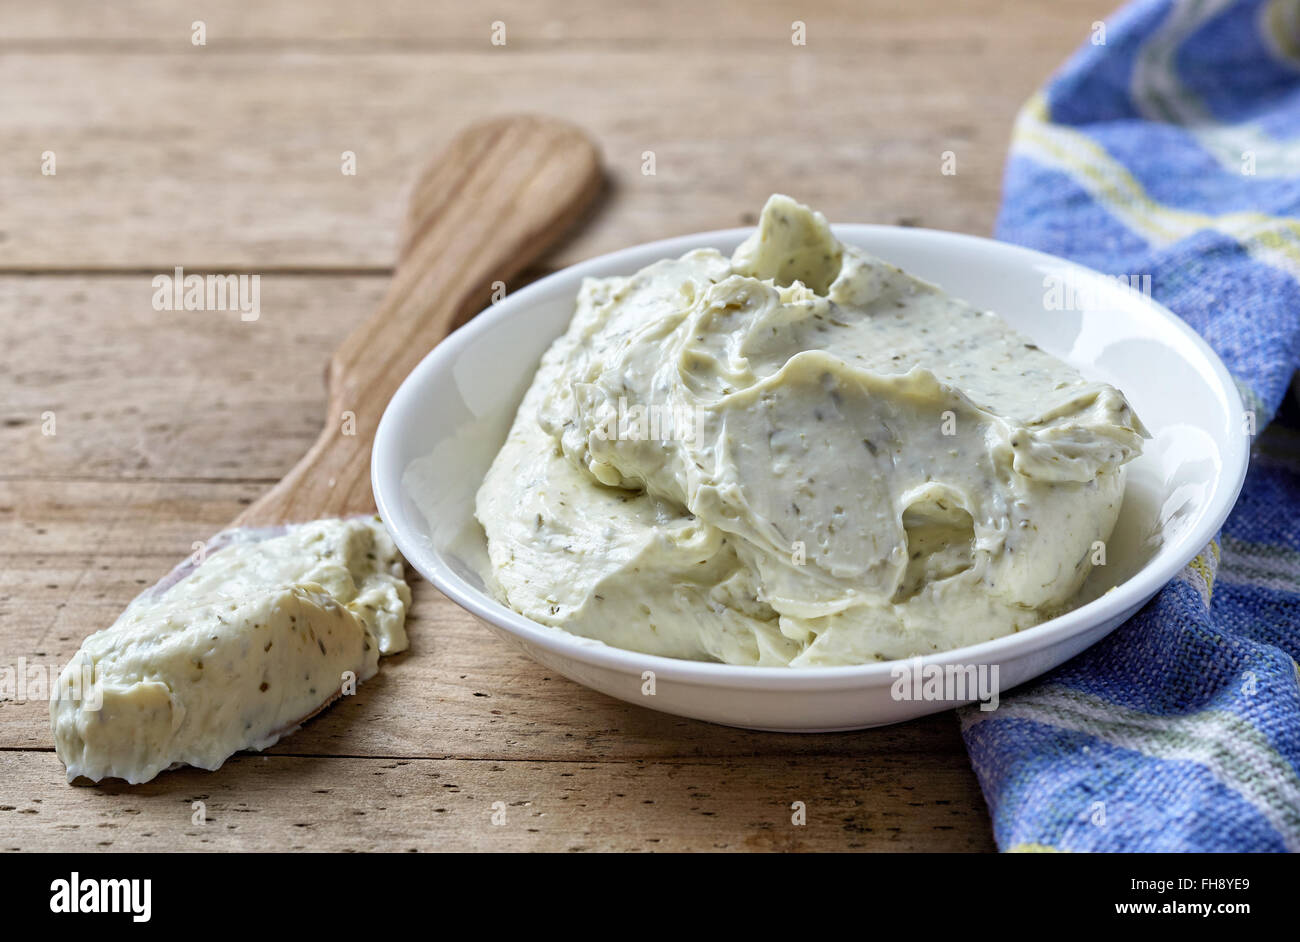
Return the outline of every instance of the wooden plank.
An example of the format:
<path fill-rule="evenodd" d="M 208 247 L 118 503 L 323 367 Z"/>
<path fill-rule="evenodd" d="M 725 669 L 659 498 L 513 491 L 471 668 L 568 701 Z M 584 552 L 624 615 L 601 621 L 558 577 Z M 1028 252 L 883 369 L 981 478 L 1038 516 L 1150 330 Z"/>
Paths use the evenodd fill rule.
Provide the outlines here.
<path fill-rule="evenodd" d="M 264 275 L 260 281 L 261 309 L 257 321 L 245 321 L 234 311 L 155 311 L 150 272 L 94 276 L 66 275 L 0 277 L 0 323 L 4 324 L 0 354 L 0 451 L 6 459 L 0 479 L 53 478 L 140 480 L 278 481 L 310 447 L 326 419 L 325 367 L 332 352 L 352 330 L 376 309 L 389 281 L 387 275 Z M 524 285 L 542 273 L 534 268 L 517 279 Z"/>
<path fill-rule="evenodd" d="M 567 0 L 562 4 L 538 3 L 534 0 L 497 0 L 488 7 L 456 0 L 374 0 L 360 5 L 350 0 L 315 0 L 308 13 L 296 0 L 259 0 L 255 15 L 248 15 L 247 0 L 207 0 L 199 10 L 183 13 L 167 0 L 120 0 L 110 5 L 88 5 L 77 0 L 48 0 L 7 11 L 4 43 L 22 48 L 113 47 L 125 53 L 162 52 L 190 44 L 191 22 L 201 18 L 207 26 L 208 51 L 247 47 L 272 48 L 313 44 L 341 52 L 355 46 L 482 48 L 490 45 L 493 22 L 507 25 L 507 47 L 571 49 L 575 44 L 599 43 L 602 47 L 686 42 L 715 48 L 746 41 L 759 46 L 774 42 L 789 43 L 793 21 L 805 22 L 810 44 L 837 46 L 894 42 L 916 47 L 988 33 L 993 22 L 1024 38 L 1071 31 L 1078 37 L 1113 8 L 1114 0 L 1056 0 L 1050 4 L 996 0 L 778 0 L 657 0 L 614 6 L 602 0 Z"/>
<path fill-rule="evenodd" d="M 334 759 L 239 756 L 215 776 L 190 770 L 168 774 L 144 786 L 71 787 L 63 784 L 57 762 L 37 752 L 0 752 L 0 849 L 11 851 L 227 850 L 394 851 L 434 850 L 625 851 L 990 850 L 980 797 L 963 765 L 919 769 L 911 757 L 882 756 L 874 763 L 820 757 L 743 761 L 557 762 L 438 759 Z M 804 802 L 807 825 L 792 824 L 793 803 Z M 195 801 L 203 802 L 207 823 L 194 825 Z M 504 825 L 491 823 L 496 802 L 504 809 Z"/>
<path fill-rule="evenodd" d="M 330 354 L 348 332 L 377 307 L 387 277 L 262 277 L 261 310 L 257 321 L 243 321 L 237 311 L 155 311 L 150 273 L 102 276 L 0 278 L 0 315 L 5 341 L 0 347 L 0 452 L 6 455 L 4 477 L 179 478 L 275 481 L 309 448 L 325 421 L 324 369 Z M 43 417 L 54 414 L 53 436 Z"/>
<path fill-rule="evenodd" d="M 994 218 L 1009 130 L 1018 106 L 1087 32 L 1087 24 L 1031 17 L 1029 30 L 1007 30 L 1003 17 L 969 17 L 960 31 L 922 42 L 864 38 L 862 46 L 794 47 L 782 36 L 760 50 L 670 42 L 650 50 L 584 45 L 554 53 L 518 49 L 350 54 L 183 49 L 167 55 L 12 50 L 0 62 L 0 264 L 8 271 L 124 268 L 159 272 L 177 264 L 218 270 L 385 268 L 392 263 L 402 201 L 417 168 L 463 124 L 495 113 L 533 110 L 565 116 L 589 128 L 604 148 L 611 186 L 602 210 L 553 260 L 558 266 L 646 240 L 749 222 L 769 192 L 786 191 L 824 209 L 833 220 L 917 224 L 987 235 Z M 55 152 L 57 175 L 41 176 L 41 154 Z M 357 175 L 341 174 L 341 153 L 357 154 Z M 956 154 L 957 175 L 940 174 L 941 154 Z M 647 151 L 655 154 L 655 175 L 642 174 Z"/>

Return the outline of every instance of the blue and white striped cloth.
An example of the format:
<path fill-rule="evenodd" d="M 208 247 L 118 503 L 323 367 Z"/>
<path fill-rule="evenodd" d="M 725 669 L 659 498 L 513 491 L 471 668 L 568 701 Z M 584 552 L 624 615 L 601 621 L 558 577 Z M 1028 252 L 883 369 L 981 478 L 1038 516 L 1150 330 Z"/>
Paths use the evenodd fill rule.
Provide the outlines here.
<path fill-rule="evenodd" d="M 1114 15 L 1023 110 L 1015 127 L 997 236 L 1104 270 L 1151 273 L 1154 296 L 1192 325 L 1222 356 L 1261 428 L 1243 494 L 1219 537 L 1139 614 L 1099 644 L 1037 682 L 1009 694 L 995 713 L 963 710 L 963 734 L 991 811 L 996 841 L 1004 851 L 1300 851 L 1300 410 L 1287 392 L 1300 361 L 1300 0 L 1140 0 Z"/>

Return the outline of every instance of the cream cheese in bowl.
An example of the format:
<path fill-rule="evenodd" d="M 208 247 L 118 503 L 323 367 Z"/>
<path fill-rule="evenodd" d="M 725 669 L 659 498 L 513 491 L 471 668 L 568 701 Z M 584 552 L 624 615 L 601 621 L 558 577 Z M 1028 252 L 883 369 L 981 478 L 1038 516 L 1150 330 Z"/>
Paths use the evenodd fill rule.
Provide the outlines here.
<path fill-rule="evenodd" d="M 1069 609 L 1116 525 L 1125 487 L 1124 465 L 1140 454 L 1146 431 L 1120 390 L 1082 376 L 998 318 L 835 238 L 820 213 L 778 195 L 764 207 L 759 228 L 729 256 L 701 248 L 625 276 L 584 279 L 569 328 L 548 350 L 475 499 L 491 564 L 484 578 L 499 601 L 535 622 L 643 654 L 745 665 L 806 667 L 861 664 L 945 651 L 1015 633 Z"/>

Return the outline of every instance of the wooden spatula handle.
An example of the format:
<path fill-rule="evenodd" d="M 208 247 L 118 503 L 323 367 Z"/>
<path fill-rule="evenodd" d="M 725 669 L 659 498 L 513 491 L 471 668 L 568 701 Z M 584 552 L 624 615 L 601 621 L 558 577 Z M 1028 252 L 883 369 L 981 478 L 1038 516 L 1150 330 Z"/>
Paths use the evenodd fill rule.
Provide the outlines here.
<path fill-rule="evenodd" d="M 324 430 L 308 453 L 281 482 L 238 517 L 236 526 L 260 526 L 371 512 L 375 509 L 369 478 L 370 451 L 379 420 L 397 386 L 431 348 L 488 302 L 493 281 L 505 282 L 545 252 L 580 217 L 602 186 L 598 150 L 578 128 L 558 120 L 532 116 L 494 119 L 468 128 L 419 178 L 411 196 L 398 264 L 389 290 L 379 309 L 350 335 L 332 357 L 328 372 L 329 404 Z"/>

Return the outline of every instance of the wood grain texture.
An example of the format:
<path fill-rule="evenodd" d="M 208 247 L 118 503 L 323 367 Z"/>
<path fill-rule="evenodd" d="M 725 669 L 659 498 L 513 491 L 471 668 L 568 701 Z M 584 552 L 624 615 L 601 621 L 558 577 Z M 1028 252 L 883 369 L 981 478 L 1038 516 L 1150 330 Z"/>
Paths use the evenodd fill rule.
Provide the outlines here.
<path fill-rule="evenodd" d="M 208 49 L 255 47 L 261 50 L 315 45 L 333 52 L 359 48 L 491 50 L 491 30 L 496 21 L 506 24 L 508 45 L 548 51 L 569 51 L 577 44 L 634 49 L 687 43 L 711 49 L 740 42 L 764 49 L 775 37 L 788 43 L 793 21 L 806 23 L 810 42 L 855 49 L 882 43 L 919 47 L 1001 32 L 1018 37 L 1059 36 L 1063 30 L 1085 28 L 1120 4 L 1114 1 L 1089 3 L 1082 0 L 1056 0 L 1051 4 L 997 0 L 812 0 L 657 0 L 614 8 L 605 0 L 567 0 L 564 4 L 519 0 L 496 0 L 489 6 L 455 0 L 373 0 L 361 5 L 349 0 L 315 0 L 308 16 L 296 0 L 259 0 L 252 16 L 247 0 L 206 0 L 198 14 L 180 15 L 171 0 L 119 0 L 110 6 L 85 4 L 79 0 L 47 0 L 7 12 L 4 40 L 18 48 L 50 50 L 95 46 L 127 54 L 176 52 L 190 45 L 191 21 L 201 17 L 208 28 Z"/>
<path fill-rule="evenodd" d="M 404 200 L 419 166 L 460 128 L 483 117 L 526 110 L 566 117 L 600 140 L 612 184 L 601 213 L 551 260 L 557 266 L 651 239 L 745 223 L 772 191 L 784 190 L 822 208 L 833 221 L 915 224 L 987 235 L 994 215 L 1009 130 L 1017 108 L 1111 6 L 1099 0 L 851 3 L 766 3 L 750 14 L 745 3 L 586 4 L 574 12 L 519 0 L 506 9 L 508 45 L 490 46 L 490 15 L 465 4 L 336 4 L 332 15 L 306 16 L 286 2 L 264 15 L 213 17 L 209 46 L 189 46 L 189 20 L 164 3 L 142 5 L 141 23 L 115 10 L 44 13 L 44 4 L 17 12 L 5 35 L 43 35 L 35 46 L 13 39 L 0 63 L 0 265 L 12 271 L 209 267 L 215 270 L 388 269 L 395 259 Z M 148 52 L 93 37 L 148 36 Z M 809 23 L 808 46 L 791 45 L 790 22 Z M 56 152 L 58 175 L 41 176 L 41 153 Z M 344 150 L 357 153 L 357 175 L 339 172 Z M 940 174 L 941 154 L 957 154 L 957 175 Z M 576 35 L 540 39 L 552 19 Z M 646 151 L 656 154 L 655 175 L 641 173 Z M 238 44 L 221 39 L 223 29 L 247 37 Z"/>
<path fill-rule="evenodd" d="M 976 802 L 966 768 L 927 770 L 950 798 L 920 798 L 917 770 L 905 757 L 858 765 L 827 763 L 816 757 L 721 763 L 713 760 L 575 761 L 237 756 L 217 776 L 185 769 L 142 786 L 68 787 L 39 753 L 0 753 L 0 850 L 38 850 L 60 845 L 95 850 L 207 850 L 400 851 L 425 850 L 629 851 L 986 850 L 969 808 Z M 804 802 L 808 824 L 793 825 L 791 805 Z M 207 823 L 194 825 L 195 801 L 202 802 Z M 496 809 L 504 809 L 504 824 L 492 824 Z"/>
<path fill-rule="evenodd" d="M 270 485 L 285 475 L 318 436 L 325 411 L 324 376 L 332 352 L 363 317 L 378 307 L 388 287 L 389 277 L 262 275 L 260 317 L 246 322 L 234 311 L 155 311 L 151 304 L 151 271 L 97 276 L 0 277 L 0 389 L 0 453 L 6 455 L 0 478 L 131 480 L 251 480 Z M 53 413 L 54 427 L 46 428 L 45 414 Z"/>
<path fill-rule="evenodd" d="M 540 111 L 578 122 L 600 142 L 612 180 L 607 200 L 585 226 L 540 264 L 548 269 L 652 238 L 749 223 L 769 192 L 782 189 L 823 207 L 833 220 L 919 224 L 987 235 L 993 224 L 1009 127 L 1019 105 L 1111 9 L 1114 0 L 797 0 L 663 0 L 632 5 L 504 0 L 497 4 L 319 1 L 308 15 L 292 0 L 214 0 L 192 15 L 163 0 L 97 4 L 52 0 L 7 8 L 0 50 L 0 474 L 0 666 L 56 667 L 135 595 L 284 476 L 315 439 L 327 406 L 323 373 L 331 352 L 383 299 L 398 255 L 405 200 L 424 161 L 467 123 L 504 112 Z M 549 673 L 475 624 L 425 582 L 415 581 L 411 652 L 388 661 L 378 677 L 266 755 L 239 755 L 217 773 L 169 772 L 143 788 L 67 786 L 49 740 L 45 702 L 0 699 L 0 849 L 169 849 L 991 849 L 986 812 L 951 713 L 865 733 L 809 737 L 754 734 L 671 717 L 609 699 Z M 262 314 L 250 324 L 227 312 L 155 312 L 150 279 L 180 263 L 189 271 L 262 275 Z M 789 802 L 808 802 L 808 827 L 789 826 Z M 189 24 L 203 15 L 210 44 L 191 47 Z M 507 23 L 508 46 L 490 46 L 490 21 Z M 955 150 L 959 174 L 941 177 L 939 154 Z M 207 802 L 209 824 L 191 827 L 192 800 Z M 808 46 L 789 44 L 794 19 L 808 24 Z M 341 151 L 357 152 L 357 176 L 340 173 Z M 507 826 L 489 824 L 494 800 L 507 802 Z M 57 152 L 57 176 L 39 173 L 44 150 Z M 655 151 L 656 174 L 642 174 L 643 152 Z M 44 413 L 56 414 L 57 435 L 43 435 Z"/>

